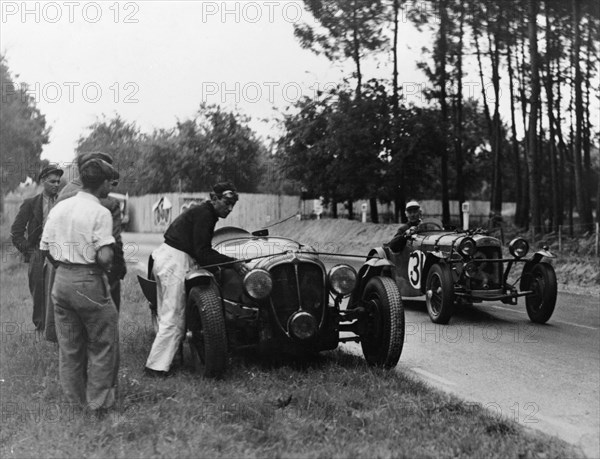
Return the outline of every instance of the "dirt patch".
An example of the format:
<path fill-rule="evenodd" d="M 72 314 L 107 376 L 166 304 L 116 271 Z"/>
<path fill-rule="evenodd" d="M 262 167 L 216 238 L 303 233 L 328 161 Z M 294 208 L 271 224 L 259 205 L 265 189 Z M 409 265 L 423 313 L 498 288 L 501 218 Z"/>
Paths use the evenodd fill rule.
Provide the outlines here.
<path fill-rule="evenodd" d="M 270 229 L 270 234 L 289 237 L 310 245 L 321 251 L 341 253 L 366 254 L 370 249 L 390 240 L 398 229 L 398 224 L 377 224 L 346 220 L 322 219 L 324 220 L 289 220 Z M 556 271 L 560 290 L 581 294 L 600 295 L 600 260 L 593 256 L 582 255 L 578 257 L 573 256 L 573 251 L 570 247 L 568 253 L 558 253 L 557 247 L 550 244 L 553 252 L 557 253 L 557 257 L 553 262 Z M 584 246 L 587 241 L 583 239 L 577 243 Z"/>

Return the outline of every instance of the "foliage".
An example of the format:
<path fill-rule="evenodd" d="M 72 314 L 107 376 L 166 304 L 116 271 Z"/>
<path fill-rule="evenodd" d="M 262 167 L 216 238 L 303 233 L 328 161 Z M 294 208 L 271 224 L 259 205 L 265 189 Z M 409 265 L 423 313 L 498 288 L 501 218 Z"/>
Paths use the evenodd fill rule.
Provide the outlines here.
<path fill-rule="evenodd" d="M 372 79 L 363 89 L 361 100 L 355 99 L 349 90 L 341 88 L 314 99 L 304 98 L 295 105 L 296 112 L 285 116 L 283 124 L 285 132 L 278 145 L 277 159 L 286 176 L 301 183 L 309 196 L 321 196 L 338 201 L 374 197 L 384 201 L 391 201 L 398 186 L 398 176 L 404 176 L 404 185 L 410 192 L 410 198 L 424 198 L 439 195 L 439 150 L 443 134 L 440 129 L 439 109 L 401 106 L 397 117 L 392 116 L 392 99 L 381 82 Z M 464 175 L 467 179 L 466 190 L 472 195 L 478 194 L 488 176 L 487 165 L 489 154 L 486 144 L 485 126 L 477 102 L 470 100 L 465 107 L 464 149 L 466 153 Z M 393 141 L 399 153 L 393 154 L 391 145 Z"/>
<path fill-rule="evenodd" d="M 134 123 L 129 123 L 118 117 L 100 120 L 90 126 L 90 134 L 79 139 L 78 152 L 101 150 L 112 154 L 121 175 L 120 188 L 132 194 L 155 193 L 175 191 L 206 191 L 219 181 L 227 179 L 235 183 L 239 191 L 251 192 L 256 190 L 264 172 L 261 161 L 265 154 L 265 149 L 248 125 L 248 119 L 237 113 L 225 112 L 218 107 L 201 104 L 195 118 L 177 122 L 175 128 L 156 130 L 150 135 L 142 134 Z"/>
<path fill-rule="evenodd" d="M 294 33 L 303 48 L 309 49 L 318 54 L 323 53 L 330 61 L 343 60 L 351 58 L 356 65 L 357 91 L 359 95 L 362 88 L 362 79 L 360 63 L 365 51 L 372 51 L 379 50 L 387 41 L 382 31 L 385 10 L 381 0 L 304 0 L 305 8 L 313 15 L 320 27 L 313 27 L 305 23 L 294 24 Z"/>
<path fill-rule="evenodd" d="M 347 89 L 339 88 L 319 98 L 312 99 L 304 98 L 296 104 L 297 113 L 286 116 L 284 121 L 285 135 L 280 139 L 278 153 L 280 164 L 287 176 L 301 182 L 309 194 L 339 201 L 349 199 L 355 200 L 365 196 L 376 197 L 379 193 L 385 168 L 386 149 L 385 141 L 389 136 L 389 109 L 388 98 L 384 86 L 374 80 L 363 88 L 363 97 L 359 100 Z"/>
<path fill-rule="evenodd" d="M 0 191 L 2 195 L 14 189 L 29 176 L 35 178 L 45 163 L 40 161 L 43 145 L 48 144 L 50 128 L 46 126 L 46 119 L 37 107 L 34 97 L 30 95 L 26 83 L 19 84 L 16 79 L 11 73 L 4 56 L 0 55 L 0 81 L 2 93 L 0 103 L 0 144 L 1 164 Z"/>
<path fill-rule="evenodd" d="M 119 186 L 115 191 L 124 193 L 135 187 L 138 177 L 137 173 L 141 154 L 140 146 L 142 137 L 138 127 L 133 123 L 128 123 L 117 114 L 114 118 L 108 119 L 104 116 L 88 127 L 89 132 L 87 136 L 79 138 L 76 150 L 78 155 L 86 152 L 101 151 L 108 153 L 113 157 L 114 164 L 120 175 Z"/>

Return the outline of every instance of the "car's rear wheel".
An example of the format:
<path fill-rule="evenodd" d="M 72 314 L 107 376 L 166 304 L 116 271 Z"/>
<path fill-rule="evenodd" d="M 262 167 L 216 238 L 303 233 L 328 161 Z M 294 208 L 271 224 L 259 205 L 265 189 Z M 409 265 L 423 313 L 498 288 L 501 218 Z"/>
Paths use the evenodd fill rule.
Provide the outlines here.
<path fill-rule="evenodd" d="M 429 316 L 432 322 L 440 324 L 447 324 L 449 321 L 454 311 L 454 284 L 452 274 L 449 266 L 445 264 L 434 264 L 429 271 L 426 282 L 426 303 Z"/>
<path fill-rule="evenodd" d="M 188 311 L 187 324 L 192 334 L 190 345 L 193 363 L 196 369 L 203 377 L 220 378 L 225 371 L 227 362 L 227 338 L 224 315 L 219 295 L 216 287 L 212 285 L 207 287 L 203 286 L 192 287 L 188 297 Z"/>
<path fill-rule="evenodd" d="M 400 357 L 404 342 L 405 326 L 404 311 L 400 294 L 397 286 L 391 278 L 376 276 L 369 280 L 366 285 L 362 297 L 363 303 L 367 310 L 366 323 L 366 333 L 361 336 L 361 345 L 367 364 L 388 369 L 395 367 Z"/>
<path fill-rule="evenodd" d="M 557 296 L 557 281 L 555 272 L 551 264 L 545 263 L 540 263 L 533 266 L 530 272 L 525 275 L 524 284 L 523 286 L 525 290 L 532 290 L 533 294 L 526 297 L 526 307 L 528 315 L 531 321 L 537 323 L 546 323 L 552 315 L 555 307 Z"/>

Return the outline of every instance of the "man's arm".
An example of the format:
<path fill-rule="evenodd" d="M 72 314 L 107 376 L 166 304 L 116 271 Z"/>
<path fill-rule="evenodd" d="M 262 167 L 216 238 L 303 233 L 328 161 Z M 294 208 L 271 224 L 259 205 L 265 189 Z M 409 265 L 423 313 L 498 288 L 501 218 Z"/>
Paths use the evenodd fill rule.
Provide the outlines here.
<path fill-rule="evenodd" d="M 193 246 L 194 257 L 198 263 L 202 266 L 210 265 L 227 262 L 236 260 L 234 258 L 221 254 L 212 248 L 212 237 L 215 223 L 214 218 L 209 211 L 202 211 L 194 215 L 193 226 Z"/>
<path fill-rule="evenodd" d="M 111 245 L 107 245 L 99 248 L 96 255 L 96 260 L 99 265 L 107 272 L 111 270 L 113 263 L 114 252 Z"/>
<path fill-rule="evenodd" d="M 411 227 L 407 224 L 402 224 L 398 229 L 396 233 L 392 239 L 388 244 L 388 245 L 393 252 L 398 252 L 402 250 L 406 245 L 407 240 L 406 231 Z"/>
<path fill-rule="evenodd" d="M 126 262 L 124 258 L 123 244 L 121 235 L 122 231 L 122 218 L 120 206 L 118 200 L 108 197 L 101 200 L 102 205 L 108 209 L 111 213 L 112 221 L 112 234 L 115 239 L 115 243 L 113 247 L 113 258 L 111 274 L 116 279 L 123 279 L 127 271 L 126 266 Z"/>
<path fill-rule="evenodd" d="M 13 245 L 23 254 L 28 254 L 29 250 L 29 245 L 25 234 L 29 220 L 31 219 L 32 209 L 31 199 L 26 199 L 22 204 L 11 228 L 11 237 Z"/>

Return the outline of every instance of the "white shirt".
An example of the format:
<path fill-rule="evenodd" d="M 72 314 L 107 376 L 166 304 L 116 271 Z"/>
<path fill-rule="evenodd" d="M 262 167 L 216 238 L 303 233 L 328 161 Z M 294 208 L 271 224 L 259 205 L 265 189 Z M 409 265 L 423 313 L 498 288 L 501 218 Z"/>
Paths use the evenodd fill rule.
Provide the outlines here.
<path fill-rule="evenodd" d="M 60 262 L 82 264 L 96 264 L 96 252 L 102 247 L 116 242 L 112 234 L 112 217 L 109 210 L 105 208 L 95 196 L 80 190 L 75 196 L 57 203 L 50 211 L 42 235 L 40 245 L 40 250 L 48 250 L 54 259 Z"/>

